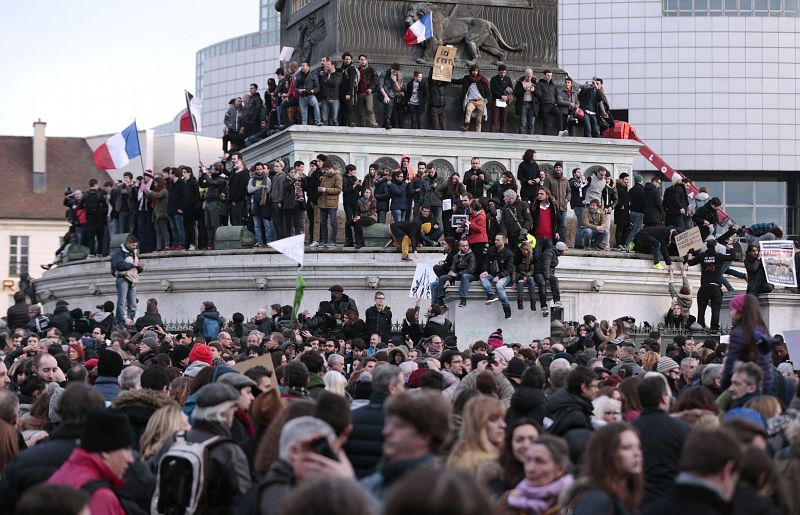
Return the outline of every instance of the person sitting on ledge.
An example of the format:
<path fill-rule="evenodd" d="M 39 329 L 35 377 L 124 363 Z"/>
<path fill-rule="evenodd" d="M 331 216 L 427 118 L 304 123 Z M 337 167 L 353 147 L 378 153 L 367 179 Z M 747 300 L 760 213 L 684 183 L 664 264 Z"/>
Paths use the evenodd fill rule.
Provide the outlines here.
<path fill-rule="evenodd" d="M 409 254 L 409 248 L 414 254 L 416 260 L 419 256 L 416 248 L 421 241 L 423 234 L 427 234 L 431 232 L 431 223 L 422 223 L 419 219 L 412 221 L 400 221 L 390 224 L 390 233 L 393 239 L 386 243 L 385 248 L 394 245 L 402 250 L 402 261 L 411 261 Z"/>

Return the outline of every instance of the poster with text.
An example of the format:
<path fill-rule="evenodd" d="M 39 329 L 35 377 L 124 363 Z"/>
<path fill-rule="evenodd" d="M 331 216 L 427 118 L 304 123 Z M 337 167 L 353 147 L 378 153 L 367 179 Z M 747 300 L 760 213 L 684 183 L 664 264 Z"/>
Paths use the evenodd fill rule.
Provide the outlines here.
<path fill-rule="evenodd" d="M 432 79 L 437 81 L 448 82 L 452 82 L 453 69 L 455 64 L 457 49 L 451 46 L 439 45 L 437 48 L 434 59 L 432 74 Z"/>
<path fill-rule="evenodd" d="M 438 279 L 437 278 L 432 265 L 425 263 L 417 263 L 413 280 L 409 293 L 409 297 L 419 299 L 431 299 L 430 284 Z"/>
<path fill-rule="evenodd" d="M 689 250 L 698 250 L 702 248 L 703 244 L 703 240 L 700 231 L 698 227 L 692 227 L 692 228 L 681 233 L 675 236 L 675 241 L 678 251 L 678 255 L 682 257 L 686 255 Z"/>
<path fill-rule="evenodd" d="M 776 240 L 772 241 L 760 241 L 762 263 L 765 271 L 767 282 L 779 287 L 797 287 L 796 272 L 794 254 L 794 245 L 792 241 L 788 240 Z"/>

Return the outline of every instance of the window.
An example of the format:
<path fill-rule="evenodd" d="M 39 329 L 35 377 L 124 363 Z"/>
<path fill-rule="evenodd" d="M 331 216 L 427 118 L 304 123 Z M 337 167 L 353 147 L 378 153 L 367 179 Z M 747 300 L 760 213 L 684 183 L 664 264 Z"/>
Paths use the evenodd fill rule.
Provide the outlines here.
<path fill-rule="evenodd" d="M 722 207 L 735 221 L 737 225 L 750 225 L 757 222 L 773 222 L 786 228 L 787 216 L 787 183 L 776 181 L 705 181 L 699 180 L 696 185 L 708 187 L 710 197 L 719 197 L 722 201 Z"/>
<path fill-rule="evenodd" d="M 10 236 L 9 263 L 9 275 L 14 276 L 19 276 L 20 274 L 28 272 L 29 246 L 29 236 Z"/>
<path fill-rule="evenodd" d="M 794 17 L 798 16 L 798 0 L 663 0 L 663 15 L 668 16 L 784 16 Z"/>

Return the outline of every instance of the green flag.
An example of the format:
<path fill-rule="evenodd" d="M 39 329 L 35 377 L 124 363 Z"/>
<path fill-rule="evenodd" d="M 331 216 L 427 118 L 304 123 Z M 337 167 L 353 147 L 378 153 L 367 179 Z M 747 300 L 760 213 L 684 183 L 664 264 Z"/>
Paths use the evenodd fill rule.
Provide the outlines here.
<path fill-rule="evenodd" d="M 306 285 L 305 281 L 302 275 L 298 274 L 296 280 L 296 289 L 294 301 L 293 306 L 292 319 L 296 320 Z"/>

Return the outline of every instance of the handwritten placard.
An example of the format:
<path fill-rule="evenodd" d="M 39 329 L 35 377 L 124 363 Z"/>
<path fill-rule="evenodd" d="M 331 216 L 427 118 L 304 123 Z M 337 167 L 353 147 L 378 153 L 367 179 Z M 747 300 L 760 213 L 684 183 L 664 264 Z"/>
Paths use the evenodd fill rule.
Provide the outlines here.
<path fill-rule="evenodd" d="M 424 299 L 431 299 L 430 284 L 438 279 L 437 278 L 432 266 L 427 263 L 417 263 L 414 276 L 409 293 L 409 298 Z"/>
<path fill-rule="evenodd" d="M 439 45 L 435 54 L 432 75 L 433 80 L 445 82 L 451 82 L 457 53 L 457 49 L 451 46 Z"/>

